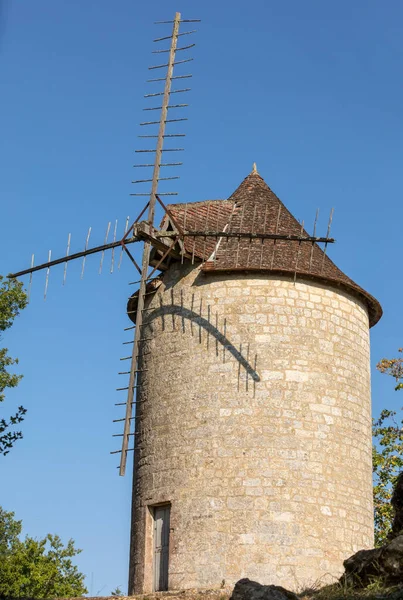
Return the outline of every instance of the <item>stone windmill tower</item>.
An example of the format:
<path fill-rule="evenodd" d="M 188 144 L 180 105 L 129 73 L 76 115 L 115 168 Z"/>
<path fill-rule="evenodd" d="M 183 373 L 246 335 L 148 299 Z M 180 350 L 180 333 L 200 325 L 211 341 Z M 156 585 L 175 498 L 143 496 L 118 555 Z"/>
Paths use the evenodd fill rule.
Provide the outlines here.
<path fill-rule="evenodd" d="M 165 589 L 216 586 L 247 576 L 265 583 L 280 583 L 294 588 L 340 574 L 343 559 L 359 549 L 373 545 L 369 330 L 383 314 L 379 302 L 340 271 L 316 243 L 297 243 L 298 236 L 309 236 L 254 169 L 227 200 L 170 205 L 162 223 L 161 230 L 225 232 L 222 237 L 184 237 L 182 252 L 188 259 L 170 259 L 161 277 L 147 287 L 136 414 L 131 563 L 129 593 Z M 129 315 L 136 315 L 137 295 L 129 301 Z"/>
<path fill-rule="evenodd" d="M 134 450 L 134 477 L 129 592 L 228 585 L 244 576 L 295 587 L 311 584 L 320 578 L 339 575 L 343 559 L 356 550 L 373 544 L 369 346 L 369 330 L 383 314 L 379 302 L 340 271 L 325 254 L 330 237 L 309 236 L 254 169 L 227 200 L 165 205 L 160 196 L 175 196 L 177 192 L 157 189 L 180 177 L 168 174 L 183 163 L 170 157 L 183 150 L 170 145 L 186 135 L 174 127 L 188 119 L 180 114 L 189 105 L 177 101 L 178 95 L 191 91 L 181 86 L 193 76 L 189 73 L 173 74 L 193 59 L 186 54 L 195 44 L 184 42 L 195 30 L 179 30 L 182 24 L 198 23 L 199 19 L 182 19 L 179 12 L 171 22 L 172 34 L 156 38 L 153 42 L 170 45 L 152 51 L 167 60 L 148 69 L 165 69 L 165 76 L 149 78 L 150 85 L 165 85 L 144 96 L 153 104 L 143 110 L 160 112 L 160 119 L 141 122 L 147 132 L 140 136 L 148 146 L 135 151 L 154 158 L 135 166 L 147 174 L 132 182 L 151 189 L 131 195 L 149 198 L 141 213 L 119 239 L 116 220 L 112 240 L 108 244 L 109 222 L 103 245 L 89 247 L 90 227 L 83 250 L 70 254 L 70 233 L 65 255 L 35 266 L 33 254 L 30 267 L 9 277 L 29 276 L 29 290 L 33 273 L 46 269 L 45 298 L 51 267 L 63 266 L 63 284 L 68 262 L 82 260 L 81 278 L 88 255 L 100 255 L 100 273 L 105 253 L 111 251 L 111 273 L 114 269 L 115 251 L 125 253 L 139 273 L 140 291 L 129 299 L 128 313 L 135 323 L 131 353 L 120 360 L 130 360 L 128 370 L 118 374 L 128 377 L 126 402 L 117 403 L 126 413 L 114 422 L 123 422 L 122 447 L 111 454 L 120 454 L 119 475 L 125 475 L 128 452 Z M 141 268 L 127 247 L 135 242 L 143 245 Z M 160 228 L 155 227 L 156 208 L 165 211 Z"/>

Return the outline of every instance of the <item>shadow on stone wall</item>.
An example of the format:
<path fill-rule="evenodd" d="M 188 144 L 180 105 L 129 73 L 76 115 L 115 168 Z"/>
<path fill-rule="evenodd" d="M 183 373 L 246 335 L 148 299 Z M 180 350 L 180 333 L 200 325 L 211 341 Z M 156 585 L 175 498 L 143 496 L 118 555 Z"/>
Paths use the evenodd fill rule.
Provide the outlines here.
<path fill-rule="evenodd" d="M 216 355 L 219 356 L 219 344 L 232 355 L 239 364 L 239 366 L 244 368 L 247 374 L 255 382 L 261 381 L 256 369 L 257 359 L 257 355 L 254 356 L 254 365 L 249 362 L 250 347 L 247 343 L 244 350 L 241 342 L 239 350 L 231 343 L 226 334 L 226 319 L 223 320 L 223 333 L 218 327 L 218 314 L 215 315 L 215 324 L 212 323 L 211 307 L 207 305 L 207 318 L 204 317 L 194 309 L 194 295 L 192 295 L 192 308 L 186 308 L 183 304 L 179 305 L 174 303 L 167 305 L 162 303 L 162 298 L 160 298 L 160 307 L 154 309 L 146 315 L 145 324 L 151 325 L 153 320 L 161 318 L 162 325 L 162 329 L 166 330 L 166 316 L 178 316 L 181 321 L 181 329 L 184 334 L 186 330 L 185 325 L 186 320 L 190 323 L 191 333 L 193 336 L 197 327 L 197 334 L 199 338 L 199 343 L 202 343 L 202 330 L 206 331 L 208 335 L 207 340 L 207 348 L 209 345 L 209 335 L 215 340 L 216 348 Z M 240 378 L 240 368 L 238 375 L 238 382 Z M 173 327 L 175 330 L 175 323 L 173 319 Z"/>

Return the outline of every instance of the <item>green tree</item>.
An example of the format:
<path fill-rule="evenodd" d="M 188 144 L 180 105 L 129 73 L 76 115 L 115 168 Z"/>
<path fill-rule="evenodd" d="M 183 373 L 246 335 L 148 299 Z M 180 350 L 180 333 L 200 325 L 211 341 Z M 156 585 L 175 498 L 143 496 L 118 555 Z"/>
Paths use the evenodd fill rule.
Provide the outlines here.
<path fill-rule="evenodd" d="M 385 542 L 391 529 L 393 518 L 393 508 L 390 503 L 394 485 L 399 474 L 403 467 L 403 414 L 401 408 L 399 412 L 384 409 L 377 420 L 373 420 L 373 435 L 374 439 L 373 452 L 374 496 L 375 542 L 378 547 Z M 393 377 L 396 381 L 395 390 L 403 389 L 403 358 L 396 358 L 392 359 L 383 359 L 378 363 L 377 368 L 380 372 Z M 403 349 L 401 347 L 398 352 L 402 353 Z"/>
<path fill-rule="evenodd" d="M 22 522 L 15 520 L 13 512 L 7 512 L 0 507 L 0 598 L 20 598 L 24 597 L 37 598 L 71 597 L 80 596 L 88 592 L 84 584 L 84 576 L 72 562 L 72 558 L 82 551 L 75 548 L 72 539 L 64 546 L 59 536 L 49 534 L 39 540 L 27 536 L 21 541 Z"/>
<path fill-rule="evenodd" d="M 15 279 L 5 280 L 0 274 L 0 341 L 2 338 L 1 333 L 10 328 L 14 320 L 19 313 L 27 304 L 27 297 L 23 290 L 22 284 Z M 9 417 L 2 417 L 0 414 L 0 454 L 6 455 L 18 439 L 22 438 L 22 432 L 14 428 L 23 421 L 26 410 L 23 406 L 19 406 L 14 414 Z M 4 391 L 8 388 L 15 388 L 23 376 L 8 372 L 8 368 L 18 363 L 18 359 L 14 359 L 9 356 L 7 348 L 0 348 L 0 403 L 4 402 L 5 398 Z"/>

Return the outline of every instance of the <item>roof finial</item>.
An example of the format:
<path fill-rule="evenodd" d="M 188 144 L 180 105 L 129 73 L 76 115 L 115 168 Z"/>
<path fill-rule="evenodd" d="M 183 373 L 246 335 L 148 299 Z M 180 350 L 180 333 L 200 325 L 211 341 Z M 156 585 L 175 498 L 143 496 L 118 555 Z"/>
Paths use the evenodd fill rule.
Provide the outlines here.
<path fill-rule="evenodd" d="M 259 174 L 258 173 L 256 163 L 255 161 L 253 164 L 252 174 L 253 173 Z"/>

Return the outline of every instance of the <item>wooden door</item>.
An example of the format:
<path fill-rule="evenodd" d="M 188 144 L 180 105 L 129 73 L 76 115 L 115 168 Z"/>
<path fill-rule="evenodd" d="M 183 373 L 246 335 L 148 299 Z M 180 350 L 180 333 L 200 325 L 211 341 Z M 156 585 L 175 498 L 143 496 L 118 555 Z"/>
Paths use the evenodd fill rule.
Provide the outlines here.
<path fill-rule="evenodd" d="M 170 510 L 170 505 L 160 506 L 154 508 L 154 533 L 153 538 L 154 542 L 153 571 L 153 591 L 164 591 L 168 590 L 168 571 L 169 549 Z"/>

